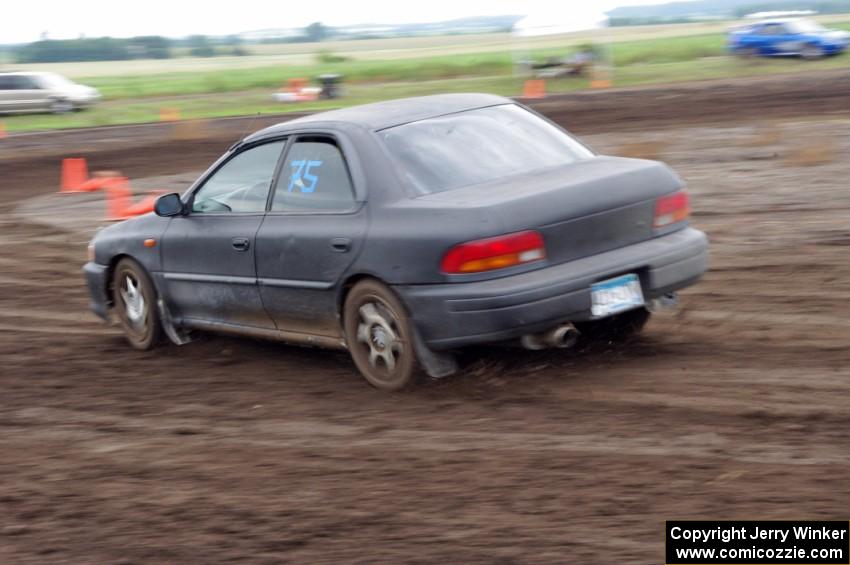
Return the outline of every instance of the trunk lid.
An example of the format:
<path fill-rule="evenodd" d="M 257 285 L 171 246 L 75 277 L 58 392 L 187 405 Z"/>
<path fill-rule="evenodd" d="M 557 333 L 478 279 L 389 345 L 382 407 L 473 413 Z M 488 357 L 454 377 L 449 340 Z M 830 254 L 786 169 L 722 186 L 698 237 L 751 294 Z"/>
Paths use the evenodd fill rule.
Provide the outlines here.
<path fill-rule="evenodd" d="M 653 220 L 656 198 L 680 189 L 683 183 L 665 164 L 652 161 L 601 156 L 557 168 L 424 196 L 417 200 L 450 207 L 485 208 L 497 219 L 503 233 L 532 229 L 538 230 L 544 237 L 549 263 L 560 263 L 606 251 L 653 238 Z"/>

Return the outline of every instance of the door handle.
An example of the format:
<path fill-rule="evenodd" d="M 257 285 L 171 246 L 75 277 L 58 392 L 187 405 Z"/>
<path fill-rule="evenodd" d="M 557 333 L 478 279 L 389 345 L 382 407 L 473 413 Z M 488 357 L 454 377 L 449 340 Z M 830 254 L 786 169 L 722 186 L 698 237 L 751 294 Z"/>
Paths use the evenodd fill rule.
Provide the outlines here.
<path fill-rule="evenodd" d="M 348 252 L 351 248 L 352 241 L 348 238 L 335 238 L 331 240 L 331 248 L 336 252 Z"/>
<path fill-rule="evenodd" d="M 240 251 L 247 251 L 250 246 L 250 239 L 242 237 L 232 238 L 232 245 L 235 250 Z"/>

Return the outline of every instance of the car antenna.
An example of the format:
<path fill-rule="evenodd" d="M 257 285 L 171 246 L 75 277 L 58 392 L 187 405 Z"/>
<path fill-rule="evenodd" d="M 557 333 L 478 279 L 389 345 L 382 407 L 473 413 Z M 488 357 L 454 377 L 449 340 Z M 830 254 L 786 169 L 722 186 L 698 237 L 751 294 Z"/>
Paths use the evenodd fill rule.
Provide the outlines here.
<path fill-rule="evenodd" d="M 254 125 L 261 114 L 261 112 L 257 112 L 252 118 L 245 129 L 240 136 L 239 140 L 233 144 L 230 148 L 231 149 L 235 148 L 237 145 L 241 144 L 248 135 L 253 129 L 253 125 Z"/>

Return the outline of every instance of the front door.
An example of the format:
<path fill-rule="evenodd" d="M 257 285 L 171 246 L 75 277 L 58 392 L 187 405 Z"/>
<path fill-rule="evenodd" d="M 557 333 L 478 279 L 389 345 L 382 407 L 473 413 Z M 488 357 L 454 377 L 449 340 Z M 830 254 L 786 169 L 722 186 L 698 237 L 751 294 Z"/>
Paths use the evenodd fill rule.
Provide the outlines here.
<path fill-rule="evenodd" d="M 250 146 L 238 152 L 212 173 L 190 197 L 188 215 L 173 218 L 166 231 L 162 249 L 163 269 L 166 291 L 173 314 L 191 325 L 193 321 L 221 323 L 270 329 L 275 326 L 263 307 L 257 284 L 255 255 L 256 235 L 263 221 L 269 192 L 285 142 L 278 140 L 258 145 Z"/>
<path fill-rule="evenodd" d="M 341 336 L 338 318 L 337 290 L 343 276 L 359 252 L 367 224 L 366 207 L 356 201 L 350 175 L 342 152 L 332 137 L 324 136 L 299 136 L 293 143 L 284 159 L 272 198 L 271 209 L 257 235 L 257 264 L 259 289 L 264 305 L 280 330 L 332 337 Z"/>

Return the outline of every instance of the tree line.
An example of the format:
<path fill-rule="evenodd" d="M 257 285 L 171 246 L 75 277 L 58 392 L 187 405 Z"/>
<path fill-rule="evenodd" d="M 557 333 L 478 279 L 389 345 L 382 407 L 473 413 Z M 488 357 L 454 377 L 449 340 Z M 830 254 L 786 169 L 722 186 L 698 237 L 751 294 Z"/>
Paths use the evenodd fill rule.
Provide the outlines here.
<path fill-rule="evenodd" d="M 754 13 L 810 10 L 818 14 L 837 14 L 850 12 L 850 0 L 734 0 L 692 0 L 688 2 L 675 1 L 664 4 L 655 4 L 648 6 L 630 6 L 617 8 L 608 12 L 610 26 L 630 26 L 639 25 L 684 23 L 714 19 L 725 19 L 740 18 Z"/>
<path fill-rule="evenodd" d="M 248 55 L 248 51 L 244 46 L 244 42 L 239 36 L 213 37 L 202 35 L 192 35 L 181 39 L 172 39 L 161 36 L 140 36 L 128 38 L 116 38 L 108 37 L 55 40 L 45 38 L 35 42 L 15 47 L 12 51 L 14 60 L 19 63 L 71 62 L 90 61 L 117 61 L 135 59 L 166 59 L 175 56 L 175 49 L 184 49 L 189 56 L 202 57 L 210 57 L 228 55 Z M 317 21 L 304 28 L 302 35 L 275 40 L 289 42 L 315 42 L 329 38 L 329 28 Z"/>
<path fill-rule="evenodd" d="M 69 62 L 91 61 L 117 61 L 135 59 L 165 59 L 173 57 L 175 48 L 186 48 L 189 56 L 208 57 L 223 55 L 244 55 L 248 54 L 240 37 L 212 38 L 201 35 L 194 35 L 184 39 L 171 39 L 161 36 L 142 36 L 127 38 L 116 38 L 108 37 L 59 40 L 45 39 L 16 47 L 12 51 L 14 61 L 21 63 Z"/>
<path fill-rule="evenodd" d="M 740 7 L 736 11 L 737 16 L 742 17 L 749 14 L 762 12 L 777 11 L 810 10 L 820 14 L 834 14 L 850 12 L 850 0 L 775 0 L 756 3 Z"/>

